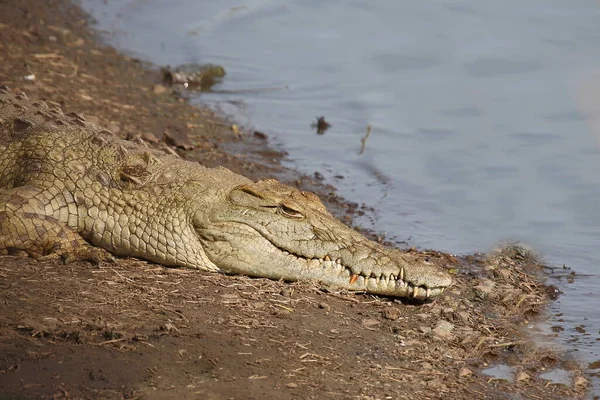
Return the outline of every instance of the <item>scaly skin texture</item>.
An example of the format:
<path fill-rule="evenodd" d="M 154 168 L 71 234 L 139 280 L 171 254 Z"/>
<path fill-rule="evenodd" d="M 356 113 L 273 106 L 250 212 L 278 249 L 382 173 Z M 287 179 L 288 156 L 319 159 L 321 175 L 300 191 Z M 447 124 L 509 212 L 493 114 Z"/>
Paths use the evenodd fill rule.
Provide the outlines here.
<path fill-rule="evenodd" d="M 82 117 L 29 101 L 24 94 L 12 94 L 6 87 L 0 87 L 0 253 L 25 252 L 34 257 L 74 259 L 109 260 L 112 254 L 138 257 L 169 266 L 178 266 L 286 280 L 314 280 L 348 289 L 386 295 L 424 299 L 441 294 L 452 281 L 446 273 L 408 254 L 372 242 L 331 216 L 316 195 L 287 186 L 271 179 L 253 182 L 224 168 L 207 168 L 137 143 L 121 140 L 105 129 L 86 122 Z"/>

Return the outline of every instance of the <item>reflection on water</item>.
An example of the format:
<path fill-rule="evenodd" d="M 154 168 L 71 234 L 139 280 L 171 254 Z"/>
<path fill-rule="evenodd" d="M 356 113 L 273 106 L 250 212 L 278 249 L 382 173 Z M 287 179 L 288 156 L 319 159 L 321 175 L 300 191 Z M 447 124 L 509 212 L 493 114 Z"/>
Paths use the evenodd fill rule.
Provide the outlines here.
<path fill-rule="evenodd" d="M 566 294 L 552 307 L 566 329 L 558 337 L 576 347 L 583 358 L 595 361 L 600 357 L 597 335 L 579 337 L 576 328 L 584 323 L 590 333 L 600 331 L 600 282 L 598 244 L 600 240 L 600 44 L 600 3 L 594 0 L 571 2 L 552 0 L 481 2 L 471 0 L 422 2 L 387 0 L 377 2 L 355 1 L 228 0 L 163 2 L 156 0 L 105 1 L 82 0 L 84 7 L 94 13 L 102 29 L 112 32 L 111 42 L 157 64 L 218 63 L 229 72 L 219 90 L 235 92 L 203 96 L 201 101 L 219 105 L 243 122 L 267 133 L 288 151 L 294 167 L 312 175 L 316 170 L 335 183 L 346 198 L 377 208 L 376 214 L 359 221 L 398 240 L 408 240 L 413 245 L 461 253 L 487 250 L 499 239 L 521 240 L 540 250 L 551 263 L 569 266 L 587 278 L 556 282 Z M 317 116 L 324 116 L 333 126 L 323 135 L 316 135 L 310 125 Z M 366 126 L 374 127 L 363 154 L 359 153 Z M 286 90 L 255 90 L 280 87 Z"/>

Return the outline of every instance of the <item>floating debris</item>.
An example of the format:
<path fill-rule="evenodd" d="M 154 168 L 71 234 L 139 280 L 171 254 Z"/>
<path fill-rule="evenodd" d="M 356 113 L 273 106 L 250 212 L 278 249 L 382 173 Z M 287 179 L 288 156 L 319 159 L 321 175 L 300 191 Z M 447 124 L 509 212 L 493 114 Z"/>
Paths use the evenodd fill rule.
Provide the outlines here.
<path fill-rule="evenodd" d="M 359 153 L 357 154 L 363 154 L 364 150 L 365 150 L 366 142 L 370 135 L 371 135 L 372 127 L 373 126 L 369 125 L 368 124 L 365 136 L 361 139 L 361 148 Z"/>
<path fill-rule="evenodd" d="M 330 128 L 331 124 L 326 121 L 324 116 L 320 116 L 322 117 L 316 117 L 318 121 L 311 123 L 311 127 L 316 129 L 318 135 L 319 134 L 324 134 L 326 130 Z"/>
<path fill-rule="evenodd" d="M 196 64 L 187 64 L 172 68 L 168 66 L 162 69 L 163 79 L 164 83 L 170 85 L 180 85 L 187 89 L 199 91 L 208 91 L 215 84 L 221 81 L 226 73 L 225 69 L 221 66 L 213 64 L 198 65 Z"/>

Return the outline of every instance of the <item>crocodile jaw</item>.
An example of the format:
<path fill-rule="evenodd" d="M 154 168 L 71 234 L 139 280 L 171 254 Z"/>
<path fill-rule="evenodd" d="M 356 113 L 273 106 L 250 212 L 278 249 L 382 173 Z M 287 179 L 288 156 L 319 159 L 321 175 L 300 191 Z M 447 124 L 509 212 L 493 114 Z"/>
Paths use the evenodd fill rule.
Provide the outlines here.
<path fill-rule="evenodd" d="M 363 291 L 376 294 L 398 297 L 405 297 L 423 300 L 437 296 L 443 293 L 452 282 L 448 275 L 427 264 L 407 266 L 402 266 L 402 260 L 392 267 L 397 273 L 383 273 L 379 275 L 362 270 L 359 266 L 353 268 L 345 264 L 342 258 L 334 258 L 328 255 L 322 258 L 313 258 L 309 259 L 284 251 L 291 264 L 295 262 L 300 264 L 301 279 L 313 279 L 353 291 Z M 415 268 L 420 269 L 424 283 L 418 284 L 416 280 L 411 280 L 409 276 L 413 274 Z"/>
<path fill-rule="evenodd" d="M 312 280 L 354 291 L 363 291 L 376 294 L 398 297 L 404 297 L 424 300 L 440 295 L 452 283 L 449 275 L 432 265 L 425 264 L 421 261 L 408 260 L 407 255 L 397 250 L 389 249 L 363 238 L 370 246 L 380 247 L 381 258 L 374 257 L 355 262 L 348 251 L 343 249 L 331 251 L 322 256 L 308 256 L 284 249 L 275 244 L 248 225 L 225 223 L 211 226 L 211 229 L 198 232 L 206 255 L 224 272 L 291 281 Z"/>

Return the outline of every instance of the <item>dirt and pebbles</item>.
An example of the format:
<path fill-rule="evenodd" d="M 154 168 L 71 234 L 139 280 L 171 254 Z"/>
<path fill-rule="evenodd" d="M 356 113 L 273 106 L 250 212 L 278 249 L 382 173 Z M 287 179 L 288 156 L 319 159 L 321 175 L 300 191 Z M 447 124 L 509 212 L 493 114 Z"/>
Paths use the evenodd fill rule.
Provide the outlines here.
<path fill-rule="evenodd" d="M 539 345 L 529 333 L 531 325 L 545 317 L 546 306 L 558 293 L 542 282 L 550 271 L 526 250 L 511 246 L 493 254 L 461 257 L 430 251 L 409 250 L 443 266 L 456 276 L 452 289 L 432 303 L 414 303 L 335 290 L 311 283 L 288 283 L 237 276 L 222 276 L 184 269 L 170 269 L 135 259 L 121 259 L 116 263 L 95 267 L 86 263 L 61 264 L 7 256 L 0 257 L 0 399 L 78 398 L 201 399 L 543 399 L 584 398 L 590 386 L 578 364 L 560 351 Z M 140 138 L 211 166 L 221 165 L 253 178 L 271 176 L 318 193 L 335 215 L 349 223 L 361 208 L 336 197 L 334 188 L 281 167 L 282 154 L 270 149 L 265 135 L 231 127 L 233 123 L 206 109 L 192 107 L 173 89 L 161 84 L 160 69 L 126 56 L 99 43 L 87 16 L 68 0 L 0 0 L 0 83 L 30 96 L 84 115 L 87 120 L 102 124 L 125 138 Z M 567 382 L 544 380 L 546 371 L 567 371 Z M 489 375 L 483 372 L 496 364 L 508 368 L 506 376 Z"/>

